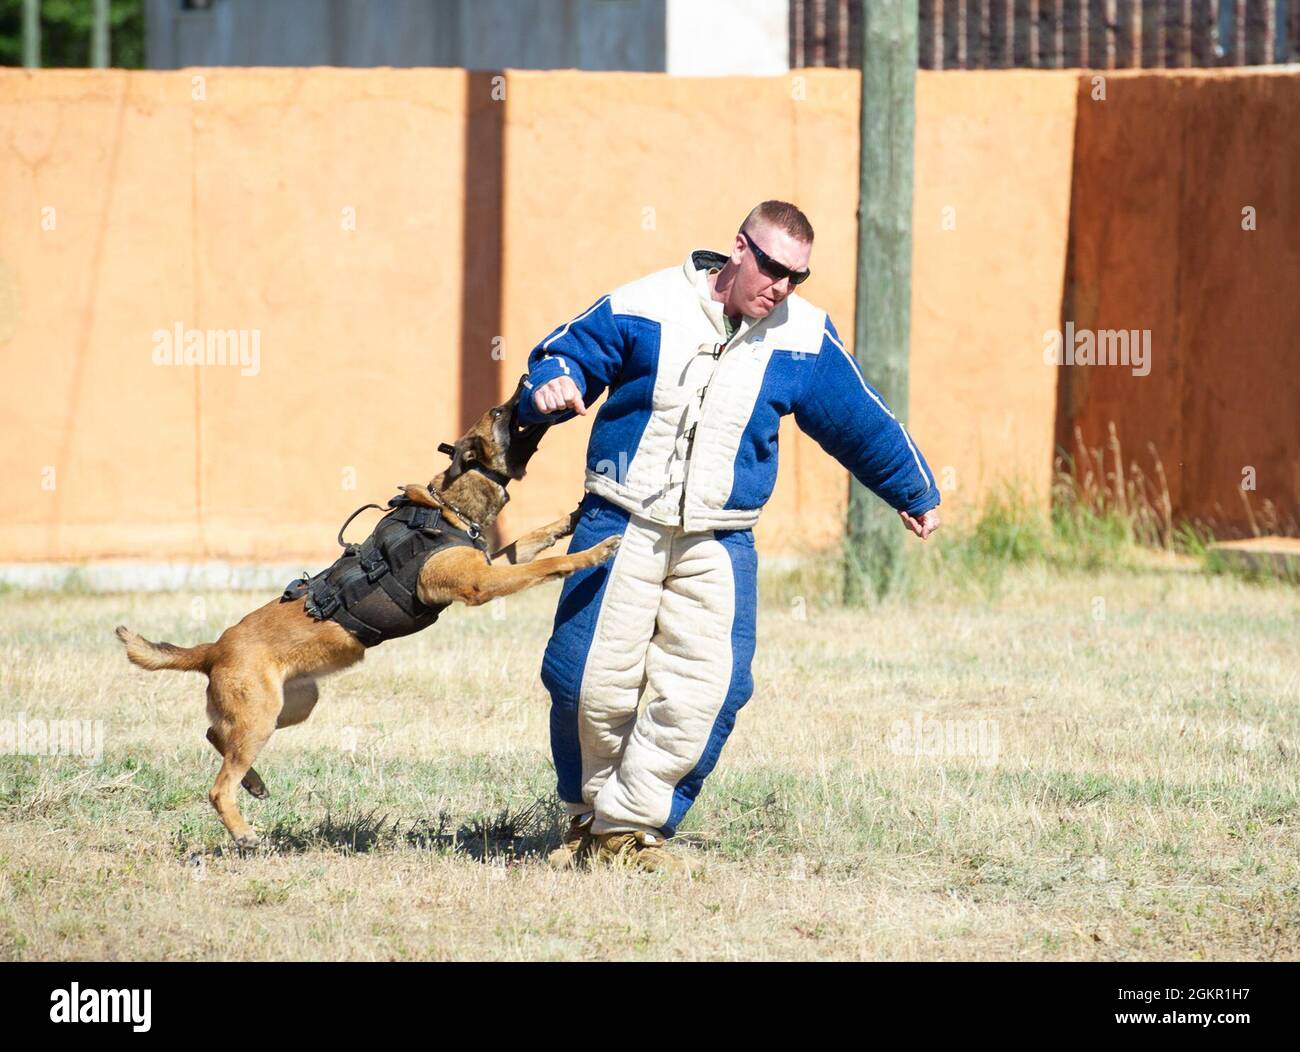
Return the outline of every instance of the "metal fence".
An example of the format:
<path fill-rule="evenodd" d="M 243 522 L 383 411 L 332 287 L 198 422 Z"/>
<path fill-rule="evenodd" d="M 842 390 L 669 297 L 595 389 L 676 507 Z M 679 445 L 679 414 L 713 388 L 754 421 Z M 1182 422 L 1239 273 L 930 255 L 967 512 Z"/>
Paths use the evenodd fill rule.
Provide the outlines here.
<path fill-rule="evenodd" d="M 1174 68 L 1240 66 L 1300 62 L 1300 0 L 919 0 L 919 66 L 927 69 L 1048 68 Z M 812 66 L 855 67 L 859 64 L 862 5 L 872 0 L 790 0 L 790 64 L 792 68 Z"/>

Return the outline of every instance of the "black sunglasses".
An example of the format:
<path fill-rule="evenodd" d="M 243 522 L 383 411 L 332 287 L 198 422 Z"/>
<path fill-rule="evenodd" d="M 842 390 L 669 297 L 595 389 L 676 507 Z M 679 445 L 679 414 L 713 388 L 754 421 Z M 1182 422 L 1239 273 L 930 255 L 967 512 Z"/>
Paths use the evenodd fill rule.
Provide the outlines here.
<path fill-rule="evenodd" d="M 799 271 L 794 271 L 775 260 L 762 250 L 742 228 L 739 232 L 754 255 L 759 268 L 770 277 L 777 281 L 788 277 L 792 286 L 796 286 L 807 280 L 811 273 L 810 269 Z"/>

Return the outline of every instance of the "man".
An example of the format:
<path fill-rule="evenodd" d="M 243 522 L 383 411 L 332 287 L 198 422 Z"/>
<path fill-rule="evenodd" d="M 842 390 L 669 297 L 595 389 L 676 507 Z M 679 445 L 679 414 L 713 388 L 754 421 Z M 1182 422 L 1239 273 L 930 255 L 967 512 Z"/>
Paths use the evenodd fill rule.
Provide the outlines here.
<path fill-rule="evenodd" d="M 866 382 L 826 314 L 792 291 L 808 277 L 814 231 L 803 213 L 790 203 L 766 200 L 745 217 L 728 256 L 697 250 L 684 263 L 622 286 L 549 335 L 531 354 L 520 423 L 557 423 L 585 413 L 604 390 L 610 392 L 594 423 L 587 451 L 586 491 L 569 550 L 582 549 L 616 533 L 622 536 L 615 559 L 565 580 L 541 676 L 552 697 L 551 740 L 560 797 L 571 819 L 563 844 L 549 861 L 564 868 L 593 857 L 653 870 L 689 871 L 686 859 L 664 848 L 697 795 L 752 688 L 757 561 L 751 529 L 776 482 L 779 419 L 790 412 L 804 431 L 898 511 L 905 526 L 924 539 L 938 527 L 939 496 L 931 471 L 901 424 Z M 643 688 L 649 697 L 638 717 Z"/>

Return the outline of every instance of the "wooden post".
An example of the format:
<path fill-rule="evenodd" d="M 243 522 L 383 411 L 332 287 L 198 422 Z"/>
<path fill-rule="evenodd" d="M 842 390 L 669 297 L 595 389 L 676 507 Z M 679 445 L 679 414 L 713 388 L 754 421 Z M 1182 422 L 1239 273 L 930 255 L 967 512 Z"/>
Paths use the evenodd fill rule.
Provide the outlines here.
<path fill-rule="evenodd" d="M 900 419 L 906 421 L 908 402 L 911 254 L 911 218 L 913 194 L 914 106 L 918 51 L 917 40 L 918 18 L 917 0 L 872 0 L 864 4 L 860 118 L 860 170 L 856 304 L 853 350 L 867 377 Z M 901 562 L 906 531 L 895 511 L 851 477 L 846 537 L 845 602 L 861 603 L 871 590 L 880 596 L 892 585 Z"/>
<path fill-rule="evenodd" d="M 109 26 L 109 0 L 94 0 L 93 11 L 91 64 L 93 68 L 106 68 L 110 65 Z"/>
<path fill-rule="evenodd" d="M 23 64 L 26 69 L 40 68 L 40 0 L 23 0 L 22 36 Z"/>

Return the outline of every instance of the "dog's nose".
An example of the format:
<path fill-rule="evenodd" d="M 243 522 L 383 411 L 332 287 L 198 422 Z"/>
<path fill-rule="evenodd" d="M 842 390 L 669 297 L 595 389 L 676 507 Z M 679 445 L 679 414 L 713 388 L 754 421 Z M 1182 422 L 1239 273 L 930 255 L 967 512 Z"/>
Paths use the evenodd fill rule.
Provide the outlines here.
<path fill-rule="evenodd" d="M 520 379 L 513 394 L 508 401 L 501 408 L 512 411 L 519 405 L 525 389 L 525 383 L 527 379 L 527 374 L 524 374 Z"/>

